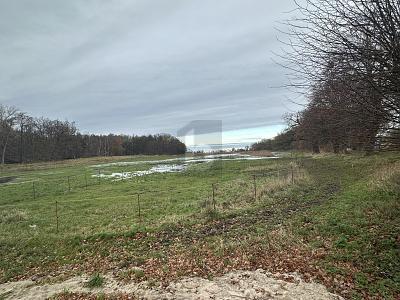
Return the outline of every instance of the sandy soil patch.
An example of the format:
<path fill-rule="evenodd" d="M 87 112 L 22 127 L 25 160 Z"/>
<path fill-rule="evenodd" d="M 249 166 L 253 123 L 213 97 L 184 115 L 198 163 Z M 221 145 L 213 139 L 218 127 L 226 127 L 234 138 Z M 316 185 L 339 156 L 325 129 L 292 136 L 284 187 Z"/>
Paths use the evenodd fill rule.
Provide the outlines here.
<path fill-rule="evenodd" d="M 84 287 L 87 280 L 86 276 L 75 277 L 60 283 L 39 285 L 31 280 L 7 283 L 0 285 L 0 298 L 7 299 L 45 299 L 66 291 L 76 293 L 91 293 L 96 294 L 102 292 L 106 294 L 131 294 L 140 299 L 296 299 L 303 300 L 310 299 L 327 300 L 342 299 L 341 297 L 328 292 L 324 286 L 319 284 L 303 282 L 299 276 L 285 274 L 281 275 L 277 274 L 274 275 L 262 270 L 255 271 L 237 271 L 229 273 L 211 280 L 195 277 L 185 278 L 175 282 L 171 283 L 166 287 L 157 286 L 150 288 L 147 282 L 125 284 L 117 281 L 107 275 L 103 288 L 91 289 Z"/>

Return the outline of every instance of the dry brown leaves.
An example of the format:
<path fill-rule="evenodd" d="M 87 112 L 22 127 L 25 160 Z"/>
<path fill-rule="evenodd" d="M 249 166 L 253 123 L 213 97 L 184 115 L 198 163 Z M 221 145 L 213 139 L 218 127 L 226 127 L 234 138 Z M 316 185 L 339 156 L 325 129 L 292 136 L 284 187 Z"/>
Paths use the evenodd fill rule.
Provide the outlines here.
<path fill-rule="evenodd" d="M 95 300 L 99 299 L 99 295 L 94 294 L 82 293 L 64 293 L 54 297 L 53 299 L 58 300 Z M 137 299 L 137 298 L 131 295 L 124 294 L 104 295 L 102 294 L 103 298 L 100 299 L 109 300 L 133 300 Z"/>
<path fill-rule="evenodd" d="M 54 265 L 51 270 L 33 269 L 23 277 L 27 278 L 33 275 L 45 278 L 61 276 L 62 277 L 75 275 L 82 272 L 88 274 L 97 272 L 104 273 L 113 273 L 115 277 L 125 280 L 133 280 L 138 281 L 151 280 L 159 282 L 165 287 L 170 282 L 186 276 L 195 276 L 210 278 L 235 270 L 250 270 L 263 269 L 272 273 L 282 274 L 287 273 L 298 273 L 307 281 L 316 281 L 323 284 L 333 291 L 347 298 L 354 287 L 353 277 L 336 274 L 327 274 L 318 264 L 327 254 L 327 249 L 323 248 L 312 251 L 300 244 L 286 248 L 276 248 L 254 241 L 250 241 L 243 246 L 222 248 L 217 252 L 213 246 L 200 239 L 194 239 L 190 242 L 179 237 L 172 238 L 168 245 L 164 245 L 157 237 L 144 233 L 140 233 L 131 238 L 120 237 L 108 243 L 107 256 L 98 252 L 82 253 L 80 263 L 61 266 Z M 143 276 L 137 277 L 134 272 L 129 273 L 130 268 L 138 267 L 132 260 L 135 254 L 130 245 L 133 241 L 143 241 L 151 249 L 156 249 L 164 255 L 158 256 L 148 256 L 139 266 L 143 271 Z M 104 241 L 99 240 L 90 242 L 95 250 L 104 248 Z M 127 277 L 121 275 L 127 273 L 134 275 Z M 87 299 L 85 298 L 59 298 L 63 299 Z M 347 269 L 355 269 L 350 264 Z M 286 280 L 284 274 L 281 279 Z M 81 297 L 79 294 L 73 297 Z"/>

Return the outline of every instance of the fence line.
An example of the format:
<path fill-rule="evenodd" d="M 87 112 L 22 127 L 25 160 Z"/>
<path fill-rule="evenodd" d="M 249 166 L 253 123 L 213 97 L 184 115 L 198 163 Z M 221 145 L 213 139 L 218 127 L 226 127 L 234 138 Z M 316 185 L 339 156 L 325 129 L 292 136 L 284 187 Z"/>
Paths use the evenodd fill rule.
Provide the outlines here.
<path fill-rule="evenodd" d="M 138 223 L 142 224 L 147 205 L 151 205 L 146 209 L 155 209 L 151 204 L 155 203 L 158 208 L 160 202 L 156 200 L 156 203 L 145 198 L 150 197 L 154 199 L 154 195 L 160 194 L 167 195 L 172 195 L 180 194 L 184 192 L 196 190 L 201 192 L 200 197 L 206 199 L 211 196 L 210 204 L 215 212 L 217 209 L 217 189 L 224 184 L 232 182 L 241 179 L 249 178 L 249 186 L 251 189 L 251 178 L 253 185 L 253 200 L 257 201 L 258 196 L 257 189 L 257 179 L 267 177 L 273 176 L 277 174 L 279 179 L 283 175 L 290 178 L 291 184 L 294 184 L 295 172 L 292 164 L 289 169 L 282 169 L 259 172 L 251 174 L 250 177 L 240 177 L 229 181 L 215 182 L 211 183 L 211 195 L 205 198 L 203 193 L 207 193 L 208 185 L 203 185 L 199 187 L 185 187 L 178 190 L 174 189 L 162 190 L 137 190 L 125 195 L 101 197 L 93 197 L 77 200 L 55 201 L 56 233 L 59 233 L 59 227 L 60 209 L 62 210 L 66 205 L 76 203 L 86 203 L 96 201 L 108 200 L 115 198 L 119 198 L 118 205 L 123 203 L 122 201 L 127 200 L 127 203 L 132 202 L 132 197 L 137 196 L 137 209 Z M 61 183 L 66 183 L 65 190 L 61 184 L 62 191 L 70 193 L 76 188 L 82 188 L 87 190 L 89 186 L 95 186 L 96 184 L 91 184 L 88 182 L 87 173 L 67 176 L 65 181 L 61 181 Z M 46 186 L 52 182 L 60 182 L 60 179 L 55 179 L 50 181 L 44 182 L 40 185 L 40 181 L 32 181 L 32 197 L 34 201 L 39 197 L 44 197 L 44 194 L 40 194 L 40 187 Z M 17 203 L 19 204 L 1 205 L 0 207 L 19 207 L 20 205 L 26 208 L 28 203 Z M 73 185 L 73 178 L 84 179 L 83 184 Z M 51 195 L 59 195 L 58 191 L 52 191 Z M 36 202 L 29 202 L 28 206 L 32 205 L 37 206 Z M 97 185 L 100 182 L 100 169 L 98 175 Z M 204 208 L 208 208 L 208 204 L 206 200 Z M 297 174 L 299 174 L 299 166 L 297 166 Z M 125 182 L 131 182 L 128 178 Z M 132 188 L 141 189 L 137 186 Z M 116 183 L 112 180 L 111 184 Z M 48 192 L 46 196 L 50 194 Z"/>

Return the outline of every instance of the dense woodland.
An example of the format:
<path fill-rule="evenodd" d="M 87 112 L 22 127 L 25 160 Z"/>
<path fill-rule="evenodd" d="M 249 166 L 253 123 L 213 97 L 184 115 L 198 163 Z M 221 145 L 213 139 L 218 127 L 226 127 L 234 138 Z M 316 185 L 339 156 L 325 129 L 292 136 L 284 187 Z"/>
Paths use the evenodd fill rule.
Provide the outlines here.
<path fill-rule="evenodd" d="M 107 135 L 81 134 L 73 122 L 55 120 L 51 120 L 44 118 L 33 118 L 21 112 L 16 108 L 0 105 L 0 156 L 2 164 L 7 163 L 59 160 L 85 157 L 100 156 L 128 155 L 143 154 L 182 154 L 186 152 L 186 146 L 176 138 L 170 135 L 163 134 L 143 136 L 115 135 L 111 134 Z"/>
<path fill-rule="evenodd" d="M 325 151 L 340 152 L 351 150 L 370 151 L 400 149 L 400 2 L 396 0 L 377 0 L 373 1 L 357 0 L 305 0 L 297 9 L 301 17 L 289 20 L 286 44 L 290 50 L 281 55 L 289 72 L 290 82 L 289 87 L 294 88 L 305 96 L 308 101 L 303 110 L 290 116 L 289 121 L 290 130 L 274 139 L 259 143 L 253 147 L 272 149 L 279 146 L 289 132 L 294 132 L 294 140 L 283 146 L 282 150 L 290 146 L 315 152 Z"/>

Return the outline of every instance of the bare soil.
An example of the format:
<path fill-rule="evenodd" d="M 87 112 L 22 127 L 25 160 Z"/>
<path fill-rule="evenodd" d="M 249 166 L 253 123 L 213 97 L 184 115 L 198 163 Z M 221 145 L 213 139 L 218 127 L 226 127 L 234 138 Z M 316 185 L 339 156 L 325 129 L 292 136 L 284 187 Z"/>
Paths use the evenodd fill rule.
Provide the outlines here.
<path fill-rule="evenodd" d="M 7 283 L 0 285 L 0 299 L 45 299 L 59 295 L 61 299 L 68 299 L 69 292 L 72 300 L 77 294 L 79 299 L 84 299 L 96 294 L 115 295 L 130 295 L 134 299 L 293 299 L 306 300 L 310 299 L 327 300 L 343 299 L 339 296 L 331 293 L 323 285 L 315 283 L 307 283 L 295 274 L 272 274 L 263 270 L 254 271 L 234 271 L 220 277 L 216 277 L 211 280 L 197 277 L 188 277 L 172 283 L 165 287 L 150 282 L 132 283 L 123 283 L 114 279 L 110 276 L 105 276 L 104 287 L 93 289 L 84 286 L 88 279 L 86 276 L 74 277 L 63 282 L 50 284 L 38 284 L 30 280 Z"/>

